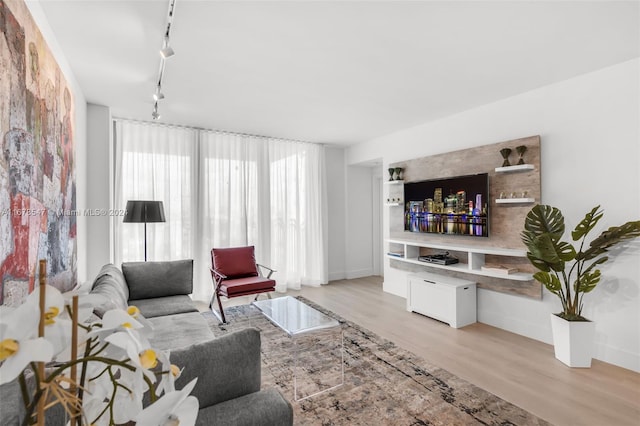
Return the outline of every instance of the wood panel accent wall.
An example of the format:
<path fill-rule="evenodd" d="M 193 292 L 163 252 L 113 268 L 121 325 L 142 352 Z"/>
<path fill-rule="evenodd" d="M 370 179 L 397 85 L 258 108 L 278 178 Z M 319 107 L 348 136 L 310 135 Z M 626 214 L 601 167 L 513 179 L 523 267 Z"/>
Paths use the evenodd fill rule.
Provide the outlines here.
<path fill-rule="evenodd" d="M 541 195 L 541 185 L 540 136 L 536 135 L 462 150 L 393 163 L 388 166 L 404 168 L 403 177 L 405 183 L 480 173 L 488 173 L 489 177 L 489 238 L 446 235 L 423 234 L 404 231 L 404 207 L 390 207 L 389 212 L 390 238 L 406 240 L 467 246 L 512 248 L 525 250 L 524 246 L 520 240 L 520 233 L 523 228 L 526 215 L 534 205 L 540 203 Z M 512 294 L 541 298 L 542 292 L 541 285 L 535 281 L 516 281 L 505 279 L 496 279 L 474 275 L 445 271 L 438 269 L 431 272 L 448 274 L 477 282 L 479 287 Z M 506 173 L 496 173 L 494 168 L 502 166 L 503 159 L 499 151 L 504 148 L 511 148 L 510 163 L 515 166 L 519 158 L 514 148 L 523 144 L 527 149 L 523 157 L 526 164 L 532 164 L 535 169 L 522 172 Z M 499 204 L 495 202 L 502 192 L 509 195 L 514 191 L 519 197 L 525 190 L 528 197 L 536 199 L 533 204 Z M 511 263 L 522 271 L 535 271 L 526 258 L 508 258 L 492 259 L 488 255 L 485 262 Z M 432 270 L 427 266 L 413 265 L 391 260 L 391 267 L 415 272 L 417 268 L 425 268 L 419 270 Z M 396 196 L 402 195 L 402 184 L 394 188 L 389 184 L 389 190 L 399 192 Z"/>

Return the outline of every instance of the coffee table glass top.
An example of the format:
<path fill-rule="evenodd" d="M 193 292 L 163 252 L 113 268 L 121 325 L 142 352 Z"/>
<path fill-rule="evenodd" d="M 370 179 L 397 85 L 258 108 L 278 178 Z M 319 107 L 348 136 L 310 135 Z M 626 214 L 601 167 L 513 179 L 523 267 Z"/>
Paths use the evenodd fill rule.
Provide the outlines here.
<path fill-rule="evenodd" d="M 333 327 L 337 327 L 340 325 L 338 321 L 301 302 L 297 299 L 289 296 L 252 302 L 256 307 L 261 310 L 264 315 L 291 336 Z"/>

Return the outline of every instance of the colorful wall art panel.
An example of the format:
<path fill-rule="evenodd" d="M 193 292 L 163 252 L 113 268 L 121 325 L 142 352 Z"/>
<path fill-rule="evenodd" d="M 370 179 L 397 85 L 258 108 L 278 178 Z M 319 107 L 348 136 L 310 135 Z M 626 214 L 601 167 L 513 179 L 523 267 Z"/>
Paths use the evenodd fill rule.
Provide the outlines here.
<path fill-rule="evenodd" d="M 0 159 L 0 304 L 17 306 L 38 283 L 38 264 L 40 259 L 47 260 L 47 283 L 64 291 L 73 288 L 76 282 L 76 228 L 74 154 L 74 96 L 23 0 L 0 0 Z"/>

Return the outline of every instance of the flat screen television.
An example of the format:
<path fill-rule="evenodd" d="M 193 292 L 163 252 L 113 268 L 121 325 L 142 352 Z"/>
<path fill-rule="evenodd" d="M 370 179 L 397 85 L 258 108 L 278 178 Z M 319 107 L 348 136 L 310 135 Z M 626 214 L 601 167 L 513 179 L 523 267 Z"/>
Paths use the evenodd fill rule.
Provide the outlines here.
<path fill-rule="evenodd" d="M 404 229 L 411 232 L 440 234 L 445 235 L 461 235 L 479 237 L 489 237 L 489 209 L 488 205 L 489 185 L 488 173 L 478 174 L 415 182 L 405 183 L 404 188 L 405 211 L 404 216 Z"/>

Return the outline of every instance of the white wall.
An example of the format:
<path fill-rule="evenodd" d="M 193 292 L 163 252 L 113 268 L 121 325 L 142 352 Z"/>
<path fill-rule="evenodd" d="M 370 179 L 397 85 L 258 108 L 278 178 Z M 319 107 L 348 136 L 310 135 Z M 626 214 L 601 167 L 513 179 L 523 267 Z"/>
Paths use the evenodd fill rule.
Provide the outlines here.
<path fill-rule="evenodd" d="M 385 168 L 389 163 L 537 134 L 541 136 L 542 163 L 541 167 L 542 203 L 558 206 L 566 216 L 568 229 L 572 229 L 594 205 L 601 204 L 606 213 L 597 231 L 640 218 L 640 89 L 639 84 L 640 60 L 636 59 L 442 119 L 350 147 L 347 153 L 347 164 L 355 164 L 381 157 Z M 585 296 L 584 315 L 596 322 L 596 358 L 640 372 L 640 242 L 635 241 L 628 250 L 617 256 L 603 268 L 603 281 L 592 293 Z M 549 314 L 560 310 L 559 302 L 545 290 L 542 302 L 481 289 L 478 293 L 478 317 L 480 321 L 551 344 Z M 385 265 L 385 288 L 390 280 L 404 282 L 405 273 L 389 268 L 388 260 Z M 388 217 L 384 217 L 384 233 L 388 234 Z M 358 244 L 354 242 L 349 251 L 359 251 Z M 348 204 L 348 216 L 356 214 Z M 502 161 L 496 152 L 496 164 Z"/>
<path fill-rule="evenodd" d="M 25 3 L 45 40 L 72 91 L 75 103 L 75 121 L 74 128 L 75 162 L 76 202 L 76 211 L 83 211 L 87 206 L 87 169 L 85 160 L 87 151 L 86 137 L 87 133 L 86 121 L 87 117 L 87 109 L 85 97 L 57 41 L 39 2 L 27 1 Z M 79 215 L 76 219 L 77 269 L 77 279 L 80 284 L 87 280 L 87 258 L 86 254 L 88 250 L 87 235 L 87 224 L 86 217 Z"/>
<path fill-rule="evenodd" d="M 344 148 L 336 147 L 325 147 L 325 160 L 327 189 L 328 237 L 328 277 L 330 281 L 342 279 L 346 278 L 345 247 L 346 193 L 346 183 L 345 152 Z"/>
<path fill-rule="evenodd" d="M 90 189 L 87 194 L 87 204 L 89 209 L 110 212 L 112 196 L 110 184 L 113 180 L 112 173 L 111 137 L 112 129 L 112 119 L 109 107 L 93 104 L 87 104 L 87 147 L 86 164 L 89 171 L 87 175 L 87 185 Z M 88 279 L 93 279 L 98 273 L 101 267 L 112 260 L 111 252 L 112 220 L 123 220 L 121 216 L 115 217 L 108 214 L 86 217 L 87 224 L 86 233 L 91 248 L 86 255 Z"/>
<path fill-rule="evenodd" d="M 346 279 L 374 275 L 373 265 L 372 250 L 373 245 L 372 230 L 373 221 L 372 208 L 373 174 L 371 167 L 349 166 L 347 170 L 347 196 L 346 243 Z"/>

